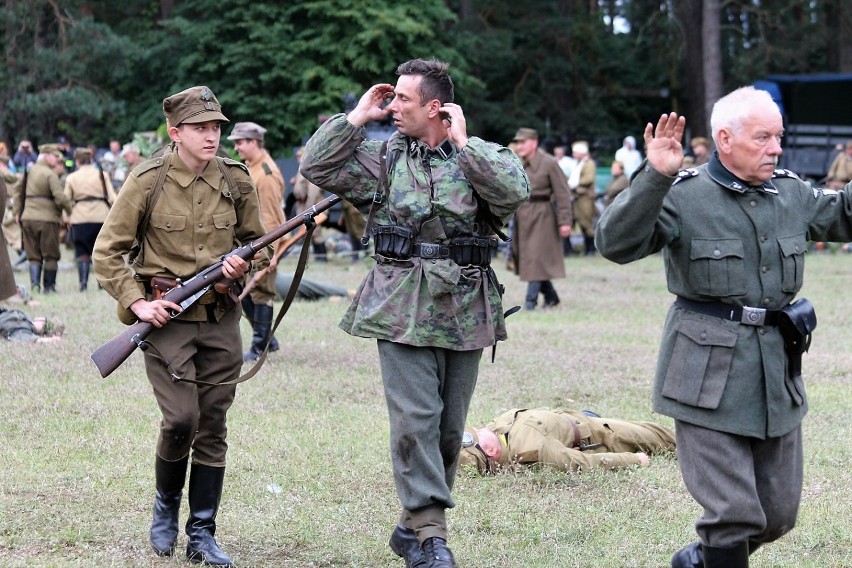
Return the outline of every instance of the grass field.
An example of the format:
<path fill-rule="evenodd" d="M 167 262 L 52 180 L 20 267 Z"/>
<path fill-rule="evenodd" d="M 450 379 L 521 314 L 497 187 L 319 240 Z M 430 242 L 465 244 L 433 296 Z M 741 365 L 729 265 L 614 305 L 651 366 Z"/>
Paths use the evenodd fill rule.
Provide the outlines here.
<path fill-rule="evenodd" d="M 347 302 L 295 303 L 277 334 L 284 348 L 271 356 L 259 375 L 241 386 L 229 417 L 229 463 L 216 537 L 241 567 L 403 567 L 386 542 L 399 513 L 389 466 L 387 419 L 374 341 L 350 337 L 336 327 Z M 66 267 L 59 275 L 59 294 L 35 297 L 41 304 L 23 308 L 29 315 L 59 316 L 68 327 L 62 343 L 47 345 L 0 344 L 0 396 L 5 404 L 0 420 L 3 473 L 0 477 L 0 566 L 188 566 L 183 556 L 158 560 L 149 549 L 148 538 L 153 492 L 153 461 L 159 414 L 138 352 L 106 380 L 100 377 L 88 354 L 124 328 L 115 318 L 114 302 L 101 290 L 78 293 L 68 251 L 64 251 Z M 462 473 L 453 492 L 458 506 L 449 513 L 451 545 L 461 567 L 663 567 L 675 549 L 695 539 L 693 523 L 700 510 L 682 487 L 675 457 L 656 457 L 649 468 L 574 475 L 535 471 L 484 478 Z M 521 312 L 508 320 L 510 340 L 499 344 L 494 365 L 484 356 L 468 422 L 480 426 L 505 409 L 520 406 L 590 408 L 605 416 L 672 424 L 650 410 L 651 383 L 663 317 L 673 297 L 666 291 L 661 258 L 657 256 L 621 268 L 600 258 L 568 258 L 566 279 L 554 281 L 563 303 L 549 311 Z M 852 345 L 848 324 L 852 301 L 847 299 L 852 270 L 852 254 L 811 254 L 803 292 L 817 307 L 819 325 L 804 364 L 811 410 L 805 421 L 805 485 L 798 526 L 787 536 L 752 556 L 752 567 L 852 567 L 852 473 L 850 469 Z M 310 264 L 307 277 L 355 289 L 367 265 L 334 262 Z M 498 275 L 507 286 L 506 306 L 522 304 L 525 285 L 497 263 Z M 250 331 L 244 321 L 244 347 Z"/>

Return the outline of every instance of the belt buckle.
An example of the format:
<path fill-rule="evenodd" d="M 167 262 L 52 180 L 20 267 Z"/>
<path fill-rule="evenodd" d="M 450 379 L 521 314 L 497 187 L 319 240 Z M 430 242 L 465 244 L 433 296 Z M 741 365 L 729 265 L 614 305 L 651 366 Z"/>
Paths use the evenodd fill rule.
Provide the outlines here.
<path fill-rule="evenodd" d="M 763 326 L 766 319 L 766 309 L 743 306 L 741 321 L 742 324 L 756 326 Z"/>
<path fill-rule="evenodd" d="M 428 259 L 436 258 L 440 258 L 441 246 L 437 244 L 433 243 L 420 243 L 420 257 Z"/>

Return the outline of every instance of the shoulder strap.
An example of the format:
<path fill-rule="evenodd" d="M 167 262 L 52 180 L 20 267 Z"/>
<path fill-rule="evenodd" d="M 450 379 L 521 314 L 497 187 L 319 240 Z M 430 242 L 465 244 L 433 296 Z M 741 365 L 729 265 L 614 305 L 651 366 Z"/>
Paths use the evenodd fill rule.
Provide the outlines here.
<path fill-rule="evenodd" d="M 385 194 L 388 188 L 387 153 L 388 142 L 386 139 L 382 144 L 379 156 L 380 160 L 379 167 L 379 178 L 376 192 L 371 203 L 361 240 L 361 245 L 367 245 L 371 236 L 372 229 L 375 222 L 375 213 L 377 206 L 383 202 Z"/>
<path fill-rule="evenodd" d="M 103 192 L 103 199 L 107 205 L 108 208 L 111 207 L 109 200 L 103 168 L 100 162 L 95 161 L 95 164 L 98 171 L 101 184 Z"/>
<path fill-rule="evenodd" d="M 238 197 L 239 194 L 235 180 L 226 163 L 226 159 L 216 156 L 217 165 L 225 180 L 228 187 L 228 193 L 224 195 L 229 198 L 233 204 L 236 200 L 235 191 Z"/>
<path fill-rule="evenodd" d="M 145 213 L 137 229 L 135 247 L 137 251 L 130 259 L 132 264 L 141 263 L 144 257 L 144 238 L 148 228 L 153 209 L 159 198 L 163 188 L 166 176 L 172 160 L 172 154 L 168 152 L 162 156 L 163 163 L 158 170 L 157 176 L 148 194 L 146 201 L 146 206 Z"/>
<path fill-rule="evenodd" d="M 20 209 L 18 213 L 21 218 L 24 211 L 26 200 L 27 194 L 26 194 L 28 178 L 29 169 L 25 163 L 24 167 L 24 171 L 22 180 L 21 195 L 21 202 Z"/>

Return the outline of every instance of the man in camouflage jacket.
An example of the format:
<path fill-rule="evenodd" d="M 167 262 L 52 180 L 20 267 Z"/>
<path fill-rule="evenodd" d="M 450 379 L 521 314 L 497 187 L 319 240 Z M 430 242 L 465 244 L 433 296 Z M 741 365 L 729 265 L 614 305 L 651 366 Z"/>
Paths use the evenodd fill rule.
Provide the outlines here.
<path fill-rule="evenodd" d="M 695 525 L 701 540 L 682 549 L 672 557 L 672 567 L 748 567 L 748 555 L 763 544 L 779 539 L 795 525 L 802 486 L 802 453 L 801 422 L 808 408 L 803 382 L 786 357 L 780 310 L 791 303 L 803 285 L 804 257 L 809 240 L 852 241 L 852 204 L 848 184 L 843 191 L 815 189 L 788 171 L 777 169 L 783 125 L 780 111 L 767 93 L 745 86 L 722 98 L 714 106 L 711 121 L 716 152 L 707 165 L 677 173 L 683 157 L 681 142 L 686 120 L 673 113 L 661 117 L 655 129 L 649 122 L 644 133 L 648 160 L 634 175 L 629 186 L 603 214 L 597 227 L 596 246 L 606 258 L 623 264 L 663 250 L 668 290 L 679 297 L 668 313 L 659 354 L 653 399 L 654 410 L 675 419 L 679 463 L 686 488 L 705 510 Z"/>
<path fill-rule="evenodd" d="M 368 89 L 349 116 L 337 115 L 322 125 L 306 146 L 301 165 L 302 175 L 317 185 L 356 203 L 379 193 L 382 202 L 374 207 L 371 226 L 374 236 L 386 229 L 409 234 L 411 242 L 394 241 L 406 251 L 398 255 L 376 242 L 376 264 L 364 280 L 340 326 L 352 335 L 377 339 L 390 423 L 392 461 L 397 492 L 404 510 L 390 541 L 391 549 L 406 560 L 406 566 L 451 567 L 456 565 L 447 544 L 445 509 L 455 506 L 451 495 L 468 408 L 476 381 L 482 349 L 507 338 L 499 288 L 489 263 L 490 246 L 465 248 L 458 239 L 476 237 L 480 243 L 491 241 L 488 216 L 502 225 L 529 196 L 529 182 L 517 157 L 506 148 L 468 136 L 462 108 L 453 103 L 453 87 L 445 63 L 415 59 L 397 67 L 398 85 L 378 84 Z M 383 142 L 365 139 L 365 123 L 390 116 L 398 130 L 387 143 L 386 161 L 381 157 Z M 386 162 L 387 188 L 380 184 Z M 472 254 L 470 263 L 459 259 Z M 386 109 L 381 104 L 392 98 Z"/>

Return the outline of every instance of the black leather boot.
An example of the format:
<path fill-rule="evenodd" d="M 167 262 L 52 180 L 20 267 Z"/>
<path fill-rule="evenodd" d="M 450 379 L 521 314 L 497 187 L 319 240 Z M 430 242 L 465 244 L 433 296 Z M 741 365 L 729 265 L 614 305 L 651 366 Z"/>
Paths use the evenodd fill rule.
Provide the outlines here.
<path fill-rule="evenodd" d="M 186 553 L 188 560 L 193 563 L 203 563 L 207 565 L 222 568 L 230 568 L 234 566 L 231 559 L 219 546 L 214 538 L 216 527 L 215 521 L 222 493 L 225 469 L 198 464 L 191 464 L 188 497 L 190 514 L 185 527 L 188 538 Z"/>
<path fill-rule="evenodd" d="M 749 562 L 749 543 L 741 543 L 731 548 L 719 548 L 704 546 L 702 545 L 704 560 L 704 568 L 748 568 Z"/>
<path fill-rule="evenodd" d="M 313 243 L 312 247 L 314 255 L 314 259 L 319 262 L 327 262 L 327 250 L 325 244 L 321 242 L 317 243 Z"/>
<path fill-rule="evenodd" d="M 153 511 L 153 518 L 150 533 L 150 539 L 152 547 L 158 556 L 171 556 L 174 552 L 179 529 L 179 511 L 186 474 L 188 457 L 172 462 L 163 459 L 157 456 L 155 464 L 156 484 L 156 493 Z"/>
<path fill-rule="evenodd" d="M 593 236 L 587 236 L 584 238 L 585 248 L 585 253 L 584 251 L 585 256 L 595 256 L 596 250 Z"/>
<path fill-rule="evenodd" d="M 272 326 L 273 312 L 273 306 L 261 305 L 252 303 L 253 309 L 253 316 L 250 321 L 252 325 L 253 331 L 252 343 L 249 349 L 243 355 L 243 360 L 246 362 L 254 361 L 258 359 L 266 346 L 268 340 L 270 342 L 269 351 L 273 352 L 279 349 L 278 341 L 270 340 L 270 335 Z"/>
<path fill-rule="evenodd" d="M 31 282 L 31 292 L 37 292 L 41 291 L 42 266 L 41 263 L 35 263 L 31 262 L 29 265 L 29 271 Z"/>
<path fill-rule="evenodd" d="M 671 558 L 671 568 L 704 568 L 704 559 L 701 542 L 694 542 L 677 551 Z"/>
<path fill-rule="evenodd" d="M 457 568 L 454 558 L 444 539 L 437 537 L 432 537 L 425 540 L 422 545 L 422 549 L 427 563 L 425 566 L 428 568 Z"/>
<path fill-rule="evenodd" d="M 87 290 L 87 286 L 91 267 L 91 262 L 87 260 L 80 260 L 77 265 L 78 269 L 79 283 L 79 290 L 82 292 Z"/>
<path fill-rule="evenodd" d="M 44 283 L 43 290 L 45 294 L 50 293 L 56 293 L 56 282 L 57 270 L 44 269 Z"/>
<path fill-rule="evenodd" d="M 426 568 L 427 562 L 416 535 L 415 531 L 400 524 L 395 527 L 389 541 L 389 546 L 396 555 L 405 559 L 405 568 Z"/>

